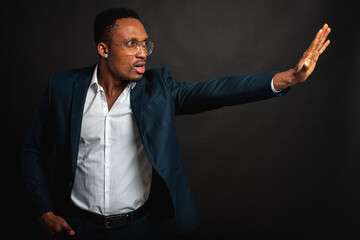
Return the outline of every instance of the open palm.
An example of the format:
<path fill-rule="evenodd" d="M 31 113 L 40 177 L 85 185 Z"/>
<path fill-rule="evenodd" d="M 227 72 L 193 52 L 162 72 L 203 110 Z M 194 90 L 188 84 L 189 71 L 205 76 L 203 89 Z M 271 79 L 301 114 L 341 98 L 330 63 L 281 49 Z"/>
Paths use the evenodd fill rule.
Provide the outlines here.
<path fill-rule="evenodd" d="M 318 32 L 307 50 L 304 52 L 302 57 L 294 69 L 295 70 L 296 82 L 304 82 L 313 71 L 315 67 L 319 57 L 325 50 L 329 45 L 330 44 L 330 40 L 326 40 L 331 30 L 329 26 L 326 23 Z"/>

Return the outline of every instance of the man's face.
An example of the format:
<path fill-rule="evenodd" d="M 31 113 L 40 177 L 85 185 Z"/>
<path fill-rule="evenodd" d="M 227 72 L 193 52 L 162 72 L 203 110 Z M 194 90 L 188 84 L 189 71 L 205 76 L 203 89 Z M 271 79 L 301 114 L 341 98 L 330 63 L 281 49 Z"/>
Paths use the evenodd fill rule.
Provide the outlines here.
<path fill-rule="evenodd" d="M 109 57 L 106 61 L 108 62 L 108 66 L 111 72 L 116 78 L 120 80 L 133 81 L 139 81 L 145 71 L 145 67 L 147 55 L 147 52 L 141 47 L 137 54 L 133 55 L 128 55 L 125 46 L 121 46 L 113 44 L 108 44 L 108 52 Z M 112 31 L 111 42 L 114 43 L 124 45 L 131 41 L 140 42 L 148 40 L 148 36 L 144 27 L 140 21 L 134 18 L 124 18 L 116 20 L 116 27 Z"/>

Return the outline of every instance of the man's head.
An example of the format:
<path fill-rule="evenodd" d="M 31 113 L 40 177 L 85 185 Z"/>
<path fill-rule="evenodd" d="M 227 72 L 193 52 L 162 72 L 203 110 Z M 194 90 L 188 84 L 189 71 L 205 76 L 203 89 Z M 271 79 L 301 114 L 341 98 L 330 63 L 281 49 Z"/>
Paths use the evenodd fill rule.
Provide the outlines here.
<path fill-rule="evenodd" d="M 138 14 L 132 10 L 124 8 L 112 8 L 101 13 L 95 18 L 94 25 L 94 38 L 100 58 L 100 64 L 105 67 L 108 72 L 115 78 L 119 80 L 136 81 L 140 80 L 145 70 L 146 59 L 148 54 L 147 49 L 148 46 L 146 42 L 145 49 L 141 46 L 138 48 L 139 43 L 149 40 L 145 29 L 142 23 L 140 22 Z"/>

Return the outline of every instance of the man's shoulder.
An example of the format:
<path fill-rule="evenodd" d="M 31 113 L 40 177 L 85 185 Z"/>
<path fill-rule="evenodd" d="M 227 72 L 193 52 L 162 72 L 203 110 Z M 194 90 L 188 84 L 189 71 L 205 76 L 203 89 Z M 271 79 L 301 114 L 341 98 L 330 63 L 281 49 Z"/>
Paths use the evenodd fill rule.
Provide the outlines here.
<path fill-rule="evenodd" d="M 64 83 L 69 82 L 73 82 L 78 79 L 81 78 L 88 78 L 92 76 L 95 66 L 96 65 L 88 67 L 73 69 L 64 71 L 52 74 L 52 81 L 55 82 L 59 82 Z"/>

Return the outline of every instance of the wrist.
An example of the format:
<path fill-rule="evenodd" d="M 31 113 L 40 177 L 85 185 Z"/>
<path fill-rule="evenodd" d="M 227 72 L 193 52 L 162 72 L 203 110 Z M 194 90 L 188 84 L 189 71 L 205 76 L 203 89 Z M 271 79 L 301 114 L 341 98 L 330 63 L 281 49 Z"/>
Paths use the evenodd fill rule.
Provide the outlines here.
<path fill-rule="evenodd" d="M 288 71 L 280 72 L 275 75 L 273 79 L 273 85 L 276 91 L 277 91 L 288 88 L 296 83 L 296 71 L 293 69 L 289 69 Z"/>

